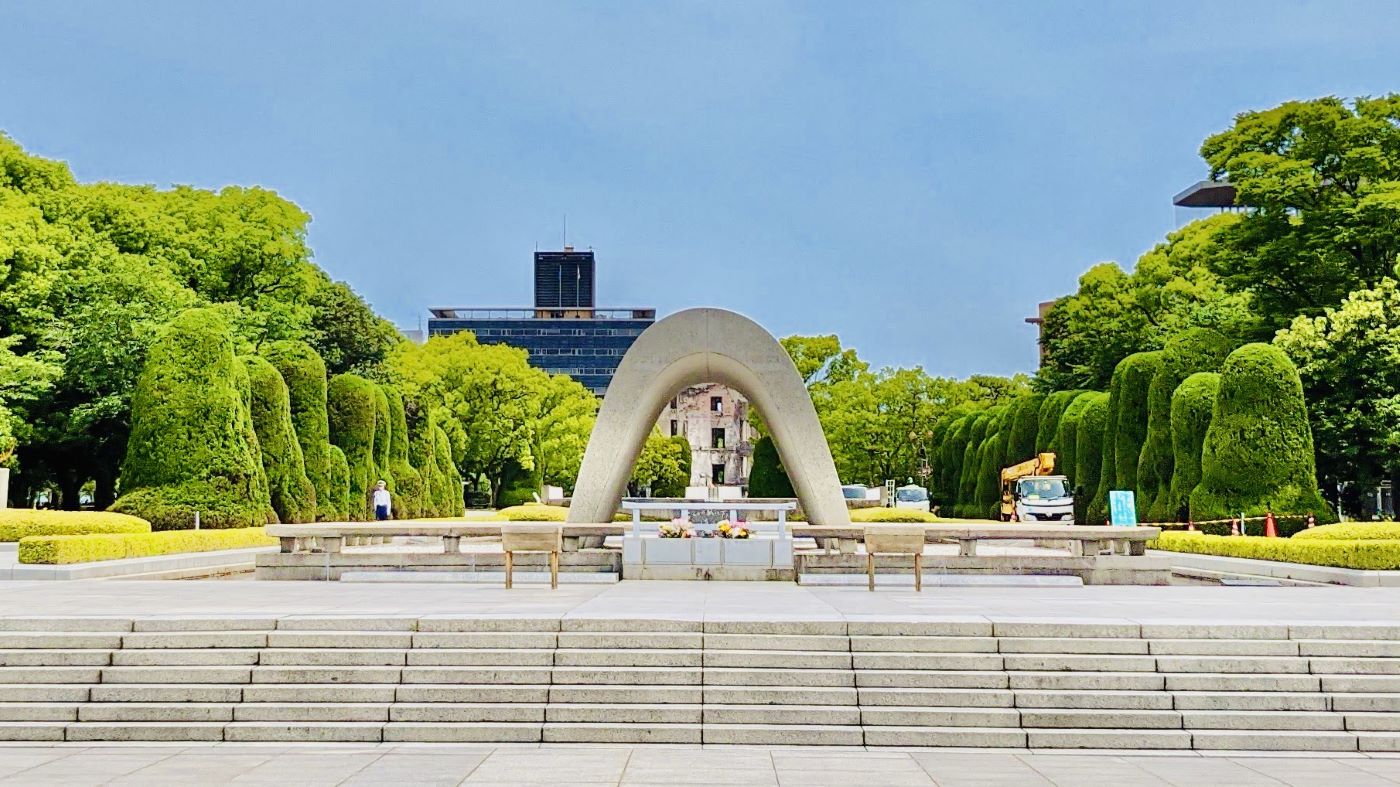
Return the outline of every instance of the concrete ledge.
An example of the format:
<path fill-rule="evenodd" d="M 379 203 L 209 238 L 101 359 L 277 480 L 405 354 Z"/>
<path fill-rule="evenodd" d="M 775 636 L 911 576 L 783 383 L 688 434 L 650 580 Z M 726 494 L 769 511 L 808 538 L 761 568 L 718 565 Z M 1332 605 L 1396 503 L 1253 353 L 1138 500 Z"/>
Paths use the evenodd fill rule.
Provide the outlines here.
<path fill-rule="evenodd" d="M 451 571 L 426 571 L 405 570 L 401 571 L 344 571 L 339 578 L 342 582 L 444 583 L 448 582 L 496 585 L 504 585 L 505 572 L 479 571 L 473 572 Z M 618 573 L 595 571 L 591 572 L 560 572 L 559 584 L 612 584 L 619 581 Z M 517 584 L 550 584 L 549 572 L 514 571 L 513 582 Z"/>
<path fill-rule="evenodd" d="M 1148 554 L 1165 558 L 1173 568 L 1208 572 L 1222 576 L 1262 577 L 1281 580 L 1362 587 L 1400 587 L 1400 571 L 1383 571 L 1361 570 L 1252 559 L 1155 550 L 1150 550 Z"/>
<path fill-rule="evenodd" d="M 187 553 L 84 563 L 53 565 L 14 564 L 0 567 L 0 579 L 17 580 L 68 580 L 137 577 L 148 579 L 176 573 L 181 576 L 194 576 L 252 570 L 258 556 L 277 552 L 275 547 L 256 548 Z"/>
<path fill-rule="evenodd" d="M 1082 587 L 1085 583 L 1079 576 L 1070 576 L 1028 574 L 1012 575 L 979 574 L 926 574 L 923 579 L 923 585 L 939 587 Z M 828 574 L 801 574 L 799 584 L 811 586 L 867 586 L 866 574 Z M 887 587 L 913 587 L 913 573 L 889 574 L 881 572 L 876 575 L 877 589 Z"/>

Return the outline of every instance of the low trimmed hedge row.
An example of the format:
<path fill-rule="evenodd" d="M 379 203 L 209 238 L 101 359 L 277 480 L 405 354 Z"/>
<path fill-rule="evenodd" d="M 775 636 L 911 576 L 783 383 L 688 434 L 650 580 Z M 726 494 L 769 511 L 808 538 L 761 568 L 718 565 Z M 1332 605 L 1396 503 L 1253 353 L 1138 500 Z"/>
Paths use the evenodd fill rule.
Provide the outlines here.
<path fill-rule="evenodd" d="M 0 508 L 0 542 L 14 542 L 28 536 L 67 535 L 78 535 L 104 533 L 148 533 L 152 530 L 149 522 L 138 517 L 110 512 L 68 511 L 44 510 L 21 508 Z"/>
<path fill-rule="evenodd" d="M 1178 552 L 1276 561 L 1365 570 L 1387 570 L 1400 569 L 1400 539 L 1334 540 L 1323 538 L 1300 539 L 1270 538 L 1254 536 L 1217 536 L 1186 532 L 1165 532 L 1148 544 L 1149 548 Z"/>
<path fill-rule="evenodd" d="M 497 518 L 512 521 L 565 522 L 567 517 L 568 509 L 560 506 L 552 506 L 533 502 L 502 508 L 496 512 Z"/>
<path fill-rule="evenodd" d="M 1292 538 L 1310 540 L 1400 540 L 1400 523 L 1390 522 L 1378 522 L 1374 523 L 1344 523 L 1325 525 L 1303 530 L 1292 536 Z"/>
<path fill-rule="evenodd" d="M 184 553 L 276 545 L 277 539 L 266 535 L 263 527 L 238 529 L 166 531 L 146 533 L 33 536 L 22 538 L 18 545 L 18 559 L 21 564 L 67 564 Z"/>
<path fill-rule="evenodd" d="M 879 507 L 854 509 L 850 511 L 850 520 L 854 523 L 932 523 L 940 521 L 936 516 L 920 510 Z"/>

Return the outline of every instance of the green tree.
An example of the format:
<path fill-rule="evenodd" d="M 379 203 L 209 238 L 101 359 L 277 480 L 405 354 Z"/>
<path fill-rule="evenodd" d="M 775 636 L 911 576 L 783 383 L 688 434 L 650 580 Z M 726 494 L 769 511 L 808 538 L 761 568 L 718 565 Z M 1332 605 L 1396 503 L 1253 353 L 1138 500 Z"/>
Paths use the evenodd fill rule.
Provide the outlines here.
<path fill-rule="evenodd" d="M 1116 481 L 1117 466 L 1115 462 L 1117 439 L 1117 431 L 1122 399 L 1121 391 L 1126 367 L 1120 362 L 1114 370 L 1107 395 L 1102 433 L 1104 445 L 1093 454 L 1099 458 L 1100 464 L 1098 472 L 1091 475 L 1097 479 L 1097 487 L 1085 487 L 1086 492 L 1094 490 L 1085 507 L 1085 517 L 1088 522 L 1105 522 L 1109 514 L 1108 493 L 1115 488 L 1121 488 Z M 1082 438 L 1077 447 L 1077 462 L 1081 468 L 1085 460 L 1084 446 Z M 1081 419 L 1080 430 L 1083 434 L 1084 423 Z"/>
<path fill-rule="evenodd" d="M 330 445 L 328 449 L 328 484 L 329 496 L 325 498 L 318 498 L 317 516 L 321 521 L 340 522 L 349 519 L 349 503 L 350 469 L 345 454 L 338 446 Z"/>
<path fill-rule="evenodd" d="M 303 455 L 293 425 L 288 389 L 283 379 L 271 363 L 261 357 L 248 355 L 240 358 L 247 369 L 251 386 L 251 417 L 261 455 L 261 461 L 268 480 L 271 505 L 280 521 L 286 523 L 309 522 L 316 520 L 317 500 L 314 487 L 306 475 Z"/>
<path fill-rule="evenodd" d="M 1057 440 L 1059 424 L 1064 412 L 1070 404 L 1082 391 L 1078 390 L 1054 391 L 1044 398 L 1038 416 L 1038 424 L 1033 453 L 1052 452 L 1061 453 Z"/>
<path fill-rule="evenodd" d="M 1158 507 L 1167 515 L 1162 518 L 1180 521 L 1188 518 L 1190 494 L 1201 480 L 1201 452 L 1219 388 L 1220 375 L 1213 372 L 1198 372 L 1189 376 L 1177 387 L 1172 396 L 1170 417 L 1174 464 L 1174 470 L 1165 502 Z"/>
<path fill-rule="evenodd" d="M 395 518 L 411 518 L 424 516 L 424 487 L 422 477 L 409 461 L 409 440 L 404 401 L 401 393 L 394 386 L 382 385 L 381 389 L 387 397 L 389 421 L 389 471 L 395 482 L 395 493 L 392 497 Z"/>
<path fill-rule="evenodd" d="M 1148 416 L 1148 392 L 1153 378 L 1162 365 L 1162 351 L 1131 354 L 1120 363 L 1123 373 L 1120 386 L 1114 447 L 1115 456 L 1114 489 L 1136 490 L 1138 485 L 1138 464 L 1146 437 Z M 1139 500 L 1138 507 L 1145 513 L 1147 502 Z"/>
<path fill-rule="evenodd" d="M 317 503 L 316 518 L 323 521 L 336 521 L 345 517 L 344 497 L 348 490 L 336 489 L 332 476 L 332 459 L 327 411 L 327 374 L 324 362 L 307 343 L 294 340 L 282 340 L 263 346 L 261 353 L 281 375 L 288 389 L 292 423 L 302 452 L 306 474 L 314 489 Z"/>
<path fill-rule="evenodd" d="M 1046 398 L 1044 394 L 1029 394 L 1015 401 L 1011 406 L 1010 415 L 1007 426 L 1007 449 L 1002 461 L 1002 467 L 1009 466 L 1031 459 L 1036 452 L 1036 443 L 1039 427 L 1039 415 Z"/>
<path fill-rule="evenodd" d="M 231 328 L 219 310 L 193 308 L 178 315 L 151 348 L 133 395 L 133 421 L 129 445 L 121 473 L 123 493 L 111 509 L 148 519 L 154 529 L 179 529 L 192 527 L 196 510 L 204 527 L 245 527 L 267 523 L 271 507 L 265 485 L 259 486 L 260 461 L 245 424 L 251 419 L 235 379 L 245 371 L 234 355 Z"/>
<path fill-rule="evenodd" d="M 1359 98 L 1349 102 L 1333 97 L 1287 102 L 1268 110 L 1239 113 L 1230 129 L 1205 139 L 1200 152 L 1210 167 L 1211 177 L 1228 179 L 1236 189 L 1238 204 L 1251 207 L 1222 237 L 1227 252 L 1219 258 L 1217 268 L 1234 290 L 1251 292 L 1269 329 L 1287 326 L 1296 314 L 1314 315 L 1342 300 L 1351 291 L 1374 286 L 1389 274 L 1400 255 L 1400 95 L 1392 94 L 1379 98 Z"/>
<path fill-rule="evenodd" d="M 1386 278 L 1374 287 L 1353 292 L 1342 303 L 1316 317 L 1299 316 L 1290 327 L 1279 332 L 1274 342 L 1297 366 L 1308 406 L 1310 425 L 1317 449 L 1317 470 L 1327 489 L 1336 489 L 1341 482 L 1352 482 L 1353 488 L 1372 489 L 1386 479 L 1396 479 L 1400 464 L 1395 458 L 1400 450 L 1400 286 L 1394 278 Z"/>
<path fill-rule="evenodd" d="M 1312 440 L 1300 378 L 1288 356 L 1274 346 L 1255 342 L 1233 351 L 1224 363 L 1211 419 L 1202 448 L 1202 479 L 1190 496 L 1190 516 L 1196 520 L 1220 519 L 1239 514 L 1257 516 L 1269 511 L 1285 515 L 1315 514 L 1320 522 L 1332 518 L 1317 489 Z"/>
<path fill-rule="evenodd" d="M 1072 392 L 1076 394 L 1064 411 L 1057 423 L 1056 433 L 1052 446 L 1057 454 L 1057 466 L 1070 480 L 1073 486 L 1080 485 L 1078 474 L 1078 429 L 1084 411 L 1095 398 L 1090 395 L 1098 392 Z"/>
<path fill-rule="evenodd" d="M 983 412 L 976 417 L 969 428 L 961 466 L 955 515 L 962 518 L 973 518 L 979 516 L 976 512 L 976 488 L 982 453 L 982 446 L 989 429 L 999 410 L 995 408 Z M 1003 409 L 1008 405 L 999 405 Z"/>
<path fill-rule="evenodd" d="M 637 458 L 631 478 L 632 494 L 639 494 L 649 488 L 653 497 L 678 497 L 683 494 L 690 477 L 686 467 L 682 463 L 682 454 L 676 443 L 654 430 L 645 442 Z M 690 448 L 688 443 L 684 450 L 685 462 L 689 462 Z"/>
<path fill-rule="evenodd" d="M 392 325 L 377 315 L 345 282 L 331 282 L 322 275 L 309 301 L 314 310 L 309 325 L 309 341 L 324 359 L 330 374 L 349 372 L 370 373 L 381 365 L 402 339 Z"/>
<path fill-rule="evenodd" d="M 543 380 L 540 394 L 534 401 L 535 413 L 532 417 L 534 424 L 531 437 L 531 453 L 535 470 L 542 483 L 557 485 L 569 491 L 573 488 L 593 426 L 599 404 L 598 398 L 568 375 L 558 374 Z"/>
<path fill-rule="evenodd" d="M 397 493 L 396 483 L 392 475 L 390 457 L 392 434 L 392 422 L 388 397 L 384 385 L 373 383 L 375 404 L 374 437 L 372 456 L 374 481 L 384 480 L 388 489 Z"/>

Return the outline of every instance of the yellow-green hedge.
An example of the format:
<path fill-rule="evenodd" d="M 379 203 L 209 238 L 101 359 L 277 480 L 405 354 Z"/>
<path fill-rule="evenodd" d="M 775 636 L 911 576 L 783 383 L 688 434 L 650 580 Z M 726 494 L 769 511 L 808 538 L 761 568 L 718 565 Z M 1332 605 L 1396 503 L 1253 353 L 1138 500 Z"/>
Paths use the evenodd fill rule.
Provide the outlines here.
<path fill-rule="evenodd" d="M 498 517 L 512 521 L 565 522 L 568 510 L 564 507 L 547 505 L 536 503 L 527 503 L 525 504 L 503 508 L 496 512 Z"/>
<path fill-rule="evenodd" d="M 148 533 L 152 530 L 149 522 L 138 517 L 109 512 L 39 510 L 23 508 L 0 508 L 0 542 L 13 542 L 27 536 L 66 535 L 79 535 L 101 533 Z"/>
<path fill-rule="evenodd" d="M 1400 540 L 1348 540 L 1273 538 L 1254 536 L 1217 536 L 1186 532 L 1165 532 L 1148 544 L 1150 548 L 1179 552 L 1255 559 L 1367 570 L 1387 570 L 1400 569 Z"/>
<path fill-rule="evenodd" d="M 1390 522 L 1379 522 L 1375 523 L 1344 523 L 1320 526 L 1303 530 L 1293 535 L 1293 539 L 1318 540 L 1400 540 L 1400 523 Z"/>
<path fill-rule="evenodd" d="M 276 545 L 277 539 L 266 535 L 263 528 L 164 531 L 151 533 L 33 536 L 20 539 L 18 546 L 18 559 L 21 564 L 67 564 L 192 552 L 199 552 Z"/>
<path fill-rule="evenodd" d="M 854 509 L 850 511 L 850 520 L 854 523 L 932 523 L 940 521 L 936 516 L 920 510 L 879 507 Z"/>

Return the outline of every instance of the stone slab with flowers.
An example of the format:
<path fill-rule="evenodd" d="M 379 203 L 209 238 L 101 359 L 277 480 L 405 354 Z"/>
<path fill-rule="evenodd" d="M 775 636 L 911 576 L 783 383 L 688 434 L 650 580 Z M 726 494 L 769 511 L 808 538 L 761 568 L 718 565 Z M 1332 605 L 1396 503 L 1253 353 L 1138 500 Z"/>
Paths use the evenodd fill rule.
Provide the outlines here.
<path fill-rule="evenodd" d="M 634 514 L 634 528 L 623 537 L 623 579 L 794 580 L 792 537 L 784 517 L 796 504 L 792 502 L 747 503 L 742 501 L 689 502 L 682 511 L 675 503 L 649 503 L 645 501 L 624 501 L 623 507 Z M 643 510 L 657 511 L 670 510 L 679 515 L 653 528 L 643 527 L 640 515 Z M 778 521 L 748 522 L 738 516 L 762 510 L 779 512 Z M 717 510 L 729 515 L 716 521 L 703 514 Z"/>

